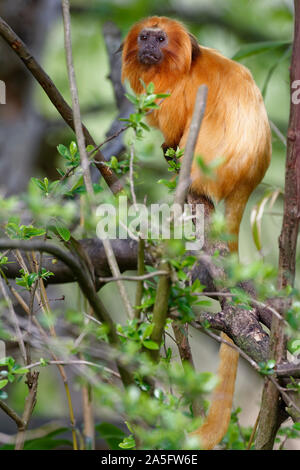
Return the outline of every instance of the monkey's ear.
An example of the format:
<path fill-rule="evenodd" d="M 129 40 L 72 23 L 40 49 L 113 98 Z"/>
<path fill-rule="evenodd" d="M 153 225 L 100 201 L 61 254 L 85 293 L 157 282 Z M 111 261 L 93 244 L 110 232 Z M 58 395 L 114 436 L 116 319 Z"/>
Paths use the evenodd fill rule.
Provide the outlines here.
<path fill-rule="evenodd" d="M 124 45 L 124 41 L 115 52 L 114 54 L 116 54 L 122 52 Z"/>
<path fill-rule="evenodd" d="M 192 61 L 196 59 L 201 53 L 200 46 L 196 38 L 190 32 L 189 34 L 188 32 L 191 43 L 192 49 Z"/>

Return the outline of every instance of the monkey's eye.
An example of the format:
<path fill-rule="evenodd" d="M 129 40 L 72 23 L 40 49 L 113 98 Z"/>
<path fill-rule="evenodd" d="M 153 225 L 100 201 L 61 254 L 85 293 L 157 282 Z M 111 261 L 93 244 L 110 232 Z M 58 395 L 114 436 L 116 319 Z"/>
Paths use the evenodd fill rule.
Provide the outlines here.
<path fill-rule="evenodd" d="M 147 40 L 147 36 L 146 35 L 142 35 L 141 34 L 140 39 L 144 41 Z"/>
<path fill-rule="evenodd" d="M 166 39 L 162 36 L 159 36 L 158 39 L 159 42 L 162 42 Z"/>

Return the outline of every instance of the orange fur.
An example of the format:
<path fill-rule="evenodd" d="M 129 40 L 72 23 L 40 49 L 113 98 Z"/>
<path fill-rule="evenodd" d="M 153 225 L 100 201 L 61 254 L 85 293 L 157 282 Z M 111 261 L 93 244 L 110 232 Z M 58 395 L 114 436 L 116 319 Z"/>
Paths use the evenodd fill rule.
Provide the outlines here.
<path fill-rule="evenodd" d="M 247 68 L 223 56 L 215 50 L 198 45 L 181 23 L 165 17 L 151 17 L 143 20 L 133 26 L 124 42 L 123 55 L 122 80 L 128 79 L 133 90 L 137 93 L 143 92 L 140 78 L 147 84 L 153 81 L 156 93 L 171 93 L 171 96 L 163 101 L 159 109 L 149 114 L 148 120 L 151 125 L 160 129 L 164 136 L 166 146 L 172 147 L 177 146 L 184 148 L 187 140 L 196 94 L 199 86 L 205 83 L 208 87 L 208 96 L 206 108 L 194 155 L 200 155 L 208 163 L 221 156 L 223 161 L 217 168 L 214 180 L 205 176 L 195 161 L 191 173 L 191 188 L 197 195 L 205 195 L 217 202 L 225 200 L 225 212 L 228 229 L 234 238 L 229 244 L 231 251 L 238 251 L 238 234 L 243 213 L 249 196 L 262 179 L 270 163 L 271 151 L 271 134 L 266 112 L 261 94 Z M 206 449 L 214 447 L 225 434 L 229 421 L 238 358 L 238 354 L 230 347 L 223 344 L 220 349 L 221 363 L 219 374 L 220 381 L 215 393 L 207 420 L 196 434 L 200 437 L 202 447 Z M 138 55 L 138 35 L 145 28 L 159 29 L 166 33 L 169 42 L 162 46 L 163 60 L 157 64 L 147 65 L 140 61 Z"/>

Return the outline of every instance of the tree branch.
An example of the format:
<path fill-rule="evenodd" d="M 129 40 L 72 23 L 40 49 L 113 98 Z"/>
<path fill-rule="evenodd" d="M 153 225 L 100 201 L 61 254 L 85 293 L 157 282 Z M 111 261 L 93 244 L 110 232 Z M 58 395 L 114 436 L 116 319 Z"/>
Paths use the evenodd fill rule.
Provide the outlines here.
<path fill-rule="evenodd" d="M 299 105 L 293 103 L 291 91 L 290 112 L 287 147 L 285 182 L 284 211 L 281 234 L 279 240 L 279 259 L 278 282 L 278 291 L 282 290 L 288 285 L 293 286 L 295 276 L 296 254 L 300 215 L 300 110 Z M 269 380 L 265 385 L 262 398 L 261 410 L 255 447 L 259 450 L 272 450 L 278 427 L 279 405 L 279 391 Z M 279 363 L 285 359 L 286 347 L 284 325 L 282 321 L 273 315 L 271 326 L 269 357 Z M 295 0 L 295 17 L 293 50 L 290 77 L 291 85 L 300 75 L 300 0 Z M 277 310 L 283 317 L 290 306 L 291 298 L 280 298 Z"/>
<path fill-rule="evenodd" d="M 254 302 L 252 310 L 241 309 L 237 304 L 217 313 L 203 312 L 197 313 L 197 319 L 200 323 L 209 322 L 211 328 L 226 332 L 244 352 L 257 362 L 266 361 L 268 357 L 269 337 L 262 327 L 256 312 L 257 306 L 261 306 L 261 302 Z M 23 252 L 25 244 L 27 251 L 43 251 L 52 253 L 52 257 L 44 256 L 43 267 L 47 270 L 54 272 L 55 276 L 49 277 L 49 283 L 58 284 L 68 282 L 77 282 L 76 272 L 72 269 L 72 256 L 66 265 L 63 261 L 66 251 L 54 245 L 37 240 L 24 241 L 0 239 L 0 250 L 14 249 L 18 248 Z M 137 250 L 138 244 L 132 240 L 112 240 L 113 248 L 121 271 L 137 269 Z M 84 239 L 80 242 L 93 264 L 95 276 L 108 275 L 110 272 L 103 246 L 101 241 L 97 239 Z M 293 377 L 298 378 L 300 373 L 300 367 L 292 363 L 285 362 L 276 366 L 277 375 L 281 377 Z M 16 278 L 19 274 L 19 265 L 14 262 L 1 267 L 8 278 Z M 201 283 L 208 285 L 211 275 L 206 257 L 201 270 Z M 151 273 L 141 276 L 122 276 L 122 280 L 128 280 L 137 281 L 147 279 L 158 273 Z M 207 290 L 207 295 L 215 296 L 215 294 L 227 297 L 234 296 L 229 293 Z M 145 250 L 146 263 L 152 266 L 153 260 Z M 100 281 L 114 281 L 116 278 L 100 278 Z M 158 271 L 159 276 L 166 275 L 167 270 Z M 197 273 L 201 264 L 202 257 L 199 259 Z M 10 254 L 7 254 L 9 261 L 14 259 Z M 206 295 L 205 290 L 198 295 Z"/>
<path fill-rule="evenodd" d="M 195 148 L 201 125 L 205 112 L 208 89 L 206 85 L 201 85 L 198 90 L 195 102 L 193 115 L 183 159 L 180 170 L 179 177 L 174 199 L 174 204 L 180 204 L 182 208 L 186 200 L 190 184 L 190 180 L 191 168 L 194 157 Z"/>
<path fill-rule="evenodd" d="M 21 417 L 11 408 L 2 400 L 0 400 L 0 407 L 16 424 L 18 428 L 20 428 L 24 427 L 24 423 Z"/>
<path fill-rule="evenodd" d="M 0 35 L 7 43 L 23 62 L 27 68 L 44 90 L 52 103 L 69 127 L 75 132 L 75 129 L 72 110 L 58 90 L 51 79 L 42 68 L 23 42 L 3 19 L 0 16 Z M 105 159 L 99 149 L 94 158 L 96 165 L 112 192 L 116 194 L 123 189 L 117 177 L 105 164 Z M 96 143 L 85 126 L 83 124 L 83 130 L 86 145 L 91 145 L 96 147 Z"/>
<path fill-rule="evenodd" d="M 62 261 L 73 271 L 75 279 L 78 283 L 84 295 L 87 299 L 97 318 L 102 322 L 106 323 L 109 329 L 108 336 L 110 343 L 115 346 L 118 346 L 119 341 L 115 327 L 115 325 L 105 307 L 97 294 L 95 287 L 89 272 L 87 272 L 87 269 L 83 269 L 83 264 L 78 261 L 75 257 L 56 245 L 35 240 L 30 242 L 15 240 L 0 240 L 0 250 L 9 248 L 27 251 L 33 251 L 46 252 L 51 254 L 58 258 Z M 128 370 L 117 361 L 120 374 L 125 385 L 128 385 L 132 383 L 132 377 Z"/>

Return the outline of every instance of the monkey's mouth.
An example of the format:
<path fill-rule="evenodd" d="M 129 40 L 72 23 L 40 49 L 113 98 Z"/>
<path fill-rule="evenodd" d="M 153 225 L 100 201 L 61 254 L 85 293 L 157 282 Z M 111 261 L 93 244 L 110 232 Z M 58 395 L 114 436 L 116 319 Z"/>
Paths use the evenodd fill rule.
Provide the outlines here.
<path fill-rule="evenodd" d="M 151 65 L 159 63 L 161 60 L 161 55 L 158 55 L 152 52 L 145 52 L 139 55 L 139 61 L 143 64 L 147 65 Z"/>

